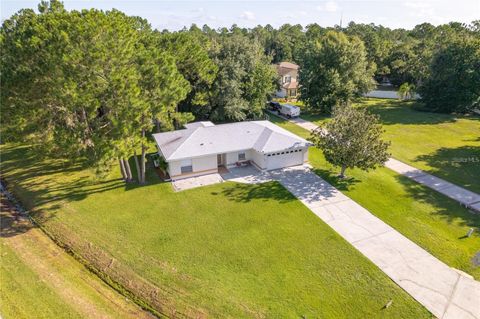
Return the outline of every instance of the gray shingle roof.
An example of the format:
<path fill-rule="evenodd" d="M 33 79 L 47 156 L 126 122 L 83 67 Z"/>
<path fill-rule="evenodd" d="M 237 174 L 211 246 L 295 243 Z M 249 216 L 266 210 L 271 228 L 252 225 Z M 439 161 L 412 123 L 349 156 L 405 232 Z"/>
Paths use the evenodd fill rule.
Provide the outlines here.
<path fill-rule="evenodd" d="M 296 147 L 304 147 L 312 144 L 311 143 L 276 125 L 268 121 L 252 121 L 248 122 L 243 122 L 215 125 L 210 122 L 197 122 L 187 124 L 185 129 L 169 132 L 152 134 L 161 152 L 166 160 L 178 160 L 188 158 L 252 149 L 264 153 L 274 152 Z"/>

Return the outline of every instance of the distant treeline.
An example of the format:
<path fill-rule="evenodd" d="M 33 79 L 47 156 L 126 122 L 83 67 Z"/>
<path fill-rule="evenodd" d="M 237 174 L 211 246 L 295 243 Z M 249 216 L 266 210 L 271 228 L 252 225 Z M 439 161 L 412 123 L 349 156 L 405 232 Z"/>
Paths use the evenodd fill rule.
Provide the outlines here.
<path fill-rule="evenodd" d="M 283 61 L 290 61 L 299 64 L 308 41 L 319 37 L 332 30 L 345 33 L 346 35 L 359 37 L 364 43 L 367 54 L 368 61 L 375 65 L 375 78 L 380 82 L 386 76 L 393 84 L 398 86 L 406 82 L 418 84 L 427 77 L 430 63 L 435 52 L 441 49 L 454 40 L 473 37 L 480 37 L 480 20 L 476 20 L 468 24 L 454 22 L 437 26 L 427 23 L 419 24 L 410 30 L 404 29 L 391 29 L 382 25 L 368 24 L 358 24 L 352 21 L 345 27 L 338 26 L 325 28 L 315 23 L 306 26 L 285 24 L 277 29 L 268 24 L 264 26 L 259 25 L 254 28 L 241 28 L 235 25 L 229 28 L 212 29 L 207 24 L 200 28 L 193 24 L 189 29 L 185 28 L 181 32 L 203 33 L 212 38 L 237 34 L 245 35 L 250 39 L 258 41 L 262 46 L 266 55 L 271 56 L 273 64 Z M 170 33 L 167 29 L 161 33 Z"/>

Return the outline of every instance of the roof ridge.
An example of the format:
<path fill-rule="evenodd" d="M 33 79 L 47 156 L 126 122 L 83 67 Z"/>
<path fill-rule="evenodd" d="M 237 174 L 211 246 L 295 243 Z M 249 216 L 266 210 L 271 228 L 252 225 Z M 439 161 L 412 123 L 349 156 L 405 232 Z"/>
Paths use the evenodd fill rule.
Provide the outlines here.
<path fill-rule="evenodd" d="M 256 125 L 264 127 L 263 128 L 256 141 L 253 145 L 252 148 L 256 150 L 261 152 L 266 144 L 270 139 L 272 135 L 274 132 L 272 129 L 266 126 L 255 123 Z M 265 140 L 263 141 L 259 140 L 264 136 L 265 136 Z M 256 145 L 260 142 L 262 143 L 261 148 L 260 145 Z"/>
<path fill-rule="evenodd" d="M 200 129 L 206 127 L 198 127 L 194 129 L 191 134 L 190 134 L 179 144 L 174 152 L 172 152 L 168 158 L 172 158 L 186 141 L 187 141 Z M 186 129 L 187 131 L 189 130 L 187 129 Z"/>

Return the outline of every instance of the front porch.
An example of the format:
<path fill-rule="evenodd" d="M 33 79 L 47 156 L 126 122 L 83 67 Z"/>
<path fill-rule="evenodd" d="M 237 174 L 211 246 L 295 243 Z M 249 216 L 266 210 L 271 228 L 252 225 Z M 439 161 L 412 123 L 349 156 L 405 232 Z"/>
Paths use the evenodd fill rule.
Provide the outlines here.
<path fill-rule="evenodd" d="M 189 177 L 172 181 L 172 186 L 176 192 L 214 184 L 221 183 L 225 181 L 229 181 L 248 184 L 255 184 L 267 182 L 271 180 L 270 173 L 259 170 L 255 166 L 250 164 L 250 165 L 228 168 L 221 166 L 218 167 L 218 173 L 209 174 Z"/>

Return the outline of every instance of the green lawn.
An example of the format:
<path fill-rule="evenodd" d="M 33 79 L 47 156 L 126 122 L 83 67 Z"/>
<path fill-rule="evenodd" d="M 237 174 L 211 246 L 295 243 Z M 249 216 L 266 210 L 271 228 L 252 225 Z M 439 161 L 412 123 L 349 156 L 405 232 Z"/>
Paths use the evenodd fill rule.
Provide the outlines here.
<path fill-rule="evenodd" d="M 45 226 L 54 233 L 61 229 L 66 236 L 79 237 L 93 245 L 101 247 L 144 278 L 160 287 L 159 296 L 167 295 L 173 304 L 188 304 L 211 317 L 323 318 L 428 318 L 432 316 L 371 263 L 305 207 L 279 184 L 275 182 L 258 185 L 244 185 L 229 182 L 177 193 L 173 192 L 170 184 L 156 182 L 155 176 L 149 175 L 150 184 L 140 187 L 133 185 L 125 186 L 115 174 L 105 181 L 92 180 L 91 173 L 78 167 L 68 167 L 57 161 L 39 161 L 27 147 L 2 145 L 3 174 L 13 190 L 28 207 L 37 209 L 36 216 L 42 219 Z M 381 309 L 391 299 L 395 300 L 389 309 Z"/>
<path fill-rule="evenodd" d="M 44 282 L 21 260 L 16 255 L 8 246 L 0 241 L 0 251 L 1 255 L 0 270 L 0 307 L 3 318 L 13 318 L 17 319 L 24 318 L 32 318 L 33 314 L 37 318 L 43 318 L 47 319 L 54 318 L 81 318 L 81 315 L 59 297 L 57 293 Z"/>
<path fill-rule="evenodd" d="M 379 115 L 386 131 L 384 137 L 392 142 L 390 150 L 393 157 L 417 168 L 421 169 L 478 193 L 480 193 L 480 116 L 461 116 L 417 111 L 413 107 L 415 103 L 389 99 L 372 99 L 363 99 L 354 105 L 368 107 L 371 112 Z M 319 125 L 328 118 L 324 115 L 319 115 L 306 112 L 301 117 Z"/>
<path fill-rule="evenodd" d="M 386 168 L 381 168 L 366 173 L 360 170 L 347 170 L 347 175 L 351 178 L 345 182 L 335 178 L 340 170 L 327 163 L 321 151 L 311 147 L 309 154 L 309 160 L 316 170 L 317 174 L 324 178 L 367 209 L 441 260 L 451 266 L 463 270 L 480 280 L 480 267 L 473 266 L 472 259 L 479 250 L 480 246 L 480 215 L 471 213 L 456 202 L 439 193 L 421 185 Z M 305 138 L 309 136 L 309 132 L 291 123 L 272 116 L 271 120 L 288 130 Z M 470 227 L 477 229 L 471 238 L 461 238 L 466 234 Z"/>

